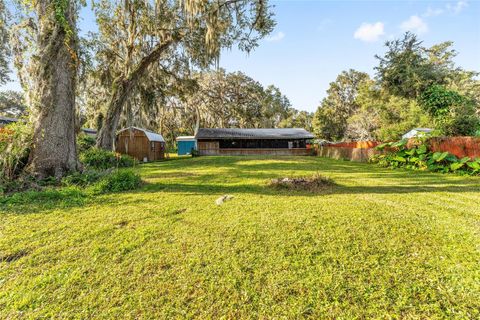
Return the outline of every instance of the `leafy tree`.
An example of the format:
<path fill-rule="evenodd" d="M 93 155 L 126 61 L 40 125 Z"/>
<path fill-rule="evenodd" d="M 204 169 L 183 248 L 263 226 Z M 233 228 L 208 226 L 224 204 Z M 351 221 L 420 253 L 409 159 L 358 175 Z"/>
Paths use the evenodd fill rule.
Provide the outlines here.
<path fill-rule="evenodd" d="M 459 70 L 450 77 L 446 86 L 447 89 L 455 91 L 466 98 L 470 100 L 475 107 L 477 115 L 480 116 L 480 81 L 479 77 L 480 73 L 472 71 Z"/>
<path fill-rule="evenodd" d="M 424 92 L 419 99 L 422 106 L 435 120 L 437 128 L 445 135 L 474 135 L 479 127 L 480 119 L 475 113 L 475 106 L 473 101 L 461 95 L 457 92 L 438 85 L 433 85 Z"/>
<path fill-rule="evenodd" d="M 327 97 L 322 101 L 321 105 L 317 110 L 314 116 L 313 125 L 316 135 L 321 138 L 333 141 L 343 139 L 346 131 L 348 118 L 354 114 L 358 110 L 358 105 L 356 101 L 358 90 L 362 83 L 369 79 L 368 74 L 356 71 L 352 70 L 342 72 L 337 78 L 335 82 L 330 83 L 330 87 L 327 91 Z"/>
<path fill-rule="evenodd" d="M 453 50 L 448 50 L 451 43 L 449 42 L 426 49 L 414 34 L 407 32 L 404 36 L 404 38 L 386 42 L 387 51 L 383 57 L 376 55 L 376 57 L 379 61 L 379 65 L 375 69 L 377 72 L 377 78 L 382 88 L 391 94 L 406 98 L 416 98 L 420 96 L 423 91 L 433 84 L 442 84 L 446 82 L 446 78 L 449 72 L 449 68 L 452 64 L 451 60 L 456 54 Z"/>
<path fill-rule="evenodd" d="M 299 111 L 293 108 L 288 111 L 288 117 L 287 117 L 279 123 L 278 127 L 283 128 L 303 128 L 309 131 L 313 131 L 313 127 L 312 123 L 313 119 L 313 113 L 305 111 Z"/>
<path fill-rule="evenodd" d="M 449 90 L 442 86 L 437 85 L 433 85 L 424 91 L 420 97 L 420 102 L 423 108 L 433 117 L 443 117 L 448 114 L 452 106 L 466 103 L 466 99 L 455 91 Z"/>
<path fill-rule="evenodd" d="M 270 84 L 263 92 L 262 107 L 262 116 L 263 120 L 258 125 L 259 127 L 268 128 L 274 128 L 281 127 L 284 123 L 285 119 L 291 117 L 291 114 L 295 109 L 292 108 L 289 100 L 286 96 L 281 93 L 280 89 Z"/>
<path fill-rule="evenodd" d="M 362 140 L 362 139 L 386 141 L 400 139 L 403 134 L 416 127 L 430 127 L 432 123 L 431 118 L 427 114 L 414 99 L 409 99 L 392 95 L 380 88 L 375 87 L 372 81 L 362 86 L 359 90 L 357 101 L 359 108 L 355 114 L 348 120 L 347 138 L 353 140 Z"/>
<path fill-rule="evenodd" d="M 141 83 L 155 69 L 161 69 L 164 78 L 169 74 L 175 74 L 182 65 L 206 67 L 217 61 L 221 48 L 230 47 L 237 43 L 241 50 L 249 51 L 256 47 L 259 39 L 271 32 L 274 24 L 266 0 L 180 1 L 155 1 L 157 2 L 126 0 L 121 2 L 104 0 L 99 0 L 95 7 L 99 29 L 96 54 L 103 63 L 99 64 L 101 77 L 110 95 L 106 104 L 105 121 L 98 135 L 97 146 L 107 149 L 112 149 L 116 131 L 122 113 Z"/>

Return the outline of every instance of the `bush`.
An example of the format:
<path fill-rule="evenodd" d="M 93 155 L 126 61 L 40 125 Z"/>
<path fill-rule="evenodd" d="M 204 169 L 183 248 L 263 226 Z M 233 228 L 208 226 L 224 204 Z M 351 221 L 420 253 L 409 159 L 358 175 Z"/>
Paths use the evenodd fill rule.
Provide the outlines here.
<path fill-rule="evenodd" d="M 434 119 L 437 128 L 443 135 L 452 136 L 469 136 L 474 135 L 480 123 L 480 119 L 476 113 L 475 103 L 470 99 L 461 95 L 455 91 L 446 89 L 442 86 L 437 85 L 433 85 L 426 90 L 421 96 L 419 101 L 425 111 L 431 115 Z"/>
<path fill-rule="evenodd" d="M 62 185 L 67 186 L 76 186 L 85 187 L 93 184 L 98 181 L 102 178 L 109 174 L 109 171 L 87 170 L 83 172 L 76 172 L 63 178 L 62 181 Z"/>
<path fill-rule="evenodd" d="M 404 168 L 418 170 L 426 170 L 445 173 L 453 172 L 458 173 L 472 175 L 476 175 L 480 174 L 480 158 L 472 160 L 468 157 L 459 159 L 454 155 L 447 152 L 433 152 L 429 151 L 425 141 L 419 141 L 419 144 L 409 149 L 407 147 L 407 140 L 402 140 L 398 142 L 386 143 L 378 146 L 377 149 L 388 151 L 384 154 L 376 155 L 371 158 L 371 162 L 377 163 L 382 166 L 393 168 Z"/>
<path fill-rule="evenodd" d="M 101 193 L 118 192 L 132 190 L 137 189 L 141 184 L 141 179 L 138 174 L 131 170 L 117 170 L 101 179 L 99 182 L 94 185 L 93 189 L 95 193 Z"/>
<path fill-rule="evenodd" d="M 192 149 L 191 152 L 191 156 L 194 157 L 199 157 L 200 155 L 198 150 L 196 149 Z"/>
<path fill-rule="evenodd" d="M 471 108 L 465 108 L 457 108 L 460 110 L 455 110 L 455 112 L 452 112 L 450 117 L 442 119 L 437 122 L 437 126 L 442 133 L 447 136 L 474 136 L 478 127 L 480 123 L 480 119 L 478 117 Z"/>
<path fill-rule="evenodd" d="M 96 148 L 91 148 L 80 154 L 80 160 L 85 166 L 89 168 L 100 169 L 106 169 L 118 167 L 130 167 L 135 164 L 135 160 L 129 156 L 117 154 L 113 152 L 100 149 Z"/>
<path fill-rule="evenodd" d="M 59 204 L 63 207 L 68 207 L 74 205 L 84 205 L 87 196 L 83 191 L 76 187 L 70 187 L 61 189 L 49 188 L 39 191 L 34 191 L 32 190 L 24 192 L 17 192 L 10 196 L 0 197 L 0 204 L 9 207 L 14 207 L 24 205 L 29 205 L 33 203 L 38 203 L 45 207 L 48 207 Z"/>
<path fill-rule="evenodd" d="M 24 168 L 27 163 L 32 142 L 32 133 L 31 126 L 24 122 L 20 121 L 16 123 L 13 123 L 3 128 L 0 128 L 0 183 L 4 183 L 14 180 Z"/>
<path fill-rule="evenodd" d="M 83 133 L 80 133 L 77 137 L 77 142 L 78 154 L 83 153 L 88 150 L 94 147 L 96 142 L 94 138 L 87 135 Z"/>

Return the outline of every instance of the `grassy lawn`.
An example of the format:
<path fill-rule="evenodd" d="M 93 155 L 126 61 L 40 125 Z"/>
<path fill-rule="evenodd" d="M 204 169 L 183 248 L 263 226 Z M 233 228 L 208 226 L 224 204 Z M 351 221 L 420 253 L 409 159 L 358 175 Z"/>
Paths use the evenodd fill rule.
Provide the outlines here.
<path fill-rule="evenodd" d="M 134 192 L 105 195 L 82 201 L 43 200 L 13 207 L 0 207 L 0 318 L 115 318 L 120 319 L 157 318 L 395 318 L 410 319 L 443 318 L 480 319 L 480 178 L 384 169 L 371 165 L 308 157 L 266 159 L 258 157 L 202 157 L 177 159 L 140 166 L 138 170 L 148 184 Z M 323 194 L 275 190 L 265 187 L 270 178 L 311 175 L 317 172 L 331 178 L 339 185 Z M 223 194 L 231 194 L 235 198 L 218 207 L 214 201 Z"/>

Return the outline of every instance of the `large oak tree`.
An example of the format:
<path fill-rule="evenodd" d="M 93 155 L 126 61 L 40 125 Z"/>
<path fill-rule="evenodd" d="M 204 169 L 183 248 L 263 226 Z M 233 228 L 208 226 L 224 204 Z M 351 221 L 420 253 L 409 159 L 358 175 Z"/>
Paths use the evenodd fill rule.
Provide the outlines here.
<path fill-rule="evenodd" d="M 67 173 L 78 169 L 75 133 L 75 100 L 76 78 L 78 61 L 77 54 L 77 32 L 76 28 L 77 2 L 68 0 L 43 0 L 41 1 L 31 1 L 30 7 L 37 22 L 37 33 L 34 71 L 35 87 L 32 102 L 34 131 L 32 148 L 29 159 L 28 168 L 36 177 L 43 178 L 49 176 L 61 177 Z"/>
<path fill-rule="evenodd" d="M 106 149 L 113 149 L 115 135 L 122 112 L 142 81 L 146 80 L 154 68 L 164 70 L 165 76 L 172 72 L 171 68 L 176 60 L 193 67 L 202 68 L 217 62 L 222 48 L 231 47 L 236 43 L 241 50 L 250 51 L 258 44 L 258 40 L 270 33 L 274 25 L 270 9 L 266 0 L 226 0 L 216 1 L 210 0 L 196 1 L 192 0 L 178 1 L 163 0 L 151 1 L 123 0 L 124 1 L 101 0 L 94 6 L 99 27 L 96 54 L 97 58 L 106 63 L 99 65 L 98 73 L 109 94 L 105 109 L 104 122 L 97 136 L 97 146 Z"/>

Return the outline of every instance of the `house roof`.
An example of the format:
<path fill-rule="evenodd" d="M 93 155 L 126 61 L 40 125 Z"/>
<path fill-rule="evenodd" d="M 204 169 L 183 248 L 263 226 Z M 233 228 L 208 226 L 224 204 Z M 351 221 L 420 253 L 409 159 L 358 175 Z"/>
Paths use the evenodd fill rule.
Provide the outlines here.
<path fill-rule="evenodd" d="M 434 130 L 430 128 L 415 128 L 410 131 L 414 131 L 413 130 L 420 132 L 431 132 Z"/>
<path fill-rule="evenodd" d="M 15 118 L 3 117 L 5 116 L 0 116 L 0 123 L 7 124 L 11 123 L 16 122 L 19 120 Z"/>
<path fill-rule="evenodd" d="M 119 131 L 118 133 L 120 133 L 127 130 L 130 130 L 135 129 L 144 132 L 144 133 L 149 141 L 165 142 L 165 141 L 162 135 L 145 129 L 131 126 L 132 127 L 125 128 Z"/>
<path fill-rule="evenodd" d="M 245 129 L 223 128 L 209 129 L 211 128 L 203 128 L 198 130 L 197 134 L 195 136 L 196 139 L 311 139 L 315 137 L 312 134 L 304 129 L 298 128 L 257 129 Z"/>
<path fill-rule="evenodd" d="M 81 128 L 82 131 L 86 133 L 95 134 L 97 133 L 97 130 L 89 128 Z"/>

